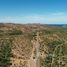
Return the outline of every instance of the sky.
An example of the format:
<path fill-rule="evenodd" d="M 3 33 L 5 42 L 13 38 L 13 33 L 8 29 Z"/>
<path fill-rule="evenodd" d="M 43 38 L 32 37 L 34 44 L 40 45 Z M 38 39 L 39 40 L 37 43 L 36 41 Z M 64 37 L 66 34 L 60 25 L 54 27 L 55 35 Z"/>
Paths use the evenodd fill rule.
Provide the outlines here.
<path fill-rule="evenodd" d="M 6 23 L 23 23 L 21 24 L 30 23 L 35 23 L 50 24 L 67 24 L 67 0 L 0 0 L 0 23 L 3 23 L 1 22 Z"/>

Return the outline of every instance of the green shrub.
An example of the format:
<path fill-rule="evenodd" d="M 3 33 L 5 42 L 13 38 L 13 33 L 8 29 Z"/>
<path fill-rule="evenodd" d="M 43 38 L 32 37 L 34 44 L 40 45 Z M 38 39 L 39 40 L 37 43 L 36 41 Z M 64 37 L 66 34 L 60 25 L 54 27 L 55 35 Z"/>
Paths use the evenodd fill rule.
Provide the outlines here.
<path fill-rule="evenodd" d="M 0 67 L 10 67 L 8 66 L 12 63 L 10 63 L 11 51 L 11 41 L 8 41 L 7 40 L 3 41 L 0 45 L 1 45 L 0 48 Z"/>
<path fill-rule="evenodd" d="M 9 30 L 8 33 L 8 35 L 21 35 L 22 33 L 22 31 L 18 30 Z"/>

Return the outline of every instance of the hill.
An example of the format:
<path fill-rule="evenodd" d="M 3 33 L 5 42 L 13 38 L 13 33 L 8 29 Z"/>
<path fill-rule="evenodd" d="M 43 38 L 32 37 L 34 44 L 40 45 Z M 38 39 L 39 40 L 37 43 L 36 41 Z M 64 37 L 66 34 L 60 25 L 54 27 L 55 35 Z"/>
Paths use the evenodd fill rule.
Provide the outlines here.
<path fill-rule="evenodd" d="M 0 63 L 0 67 L 67 67 L 67 27 L 54 25 L 37 24 L 17 24 L 7 23 L 3 24 L 5 23 L 0 23 L 0 61 L 1 59 Z"/>

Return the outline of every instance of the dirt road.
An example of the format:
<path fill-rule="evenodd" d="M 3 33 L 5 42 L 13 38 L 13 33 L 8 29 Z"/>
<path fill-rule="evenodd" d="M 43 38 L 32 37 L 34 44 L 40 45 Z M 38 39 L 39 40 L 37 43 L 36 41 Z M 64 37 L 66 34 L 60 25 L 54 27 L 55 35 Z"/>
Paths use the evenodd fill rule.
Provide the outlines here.
<path fill-rule="evenodd" d="M 28 67 L 40 67 L 40 62 L 39 55 L 40 57 L 39 46 L 40 48 L 39 39 L 39 33 L 37 33 L 36 40 L 37 41 L 32 40 L 33 47 L 32 52 L 30 59 L 28 63 Z M 35 50 L 36 54 L 34 52 Z"/>

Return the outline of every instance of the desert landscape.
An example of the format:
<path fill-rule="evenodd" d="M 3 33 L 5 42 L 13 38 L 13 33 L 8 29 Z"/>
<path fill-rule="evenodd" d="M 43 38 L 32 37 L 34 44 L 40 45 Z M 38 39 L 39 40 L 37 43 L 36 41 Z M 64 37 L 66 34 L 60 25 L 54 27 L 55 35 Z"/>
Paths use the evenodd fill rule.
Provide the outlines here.
<path fill-rule="evenodd" d="M 60 25 L 53 26 L 55 25 L 39 24 L 21 24 L 5 23 L 0 23 L 0 67 L 67 67 L 67 26 L 62 25 L 58 26 Z"/>
<path fill-rule="evenodd" d="M 67 0 L 0 0 L 0 67 L 67 67 Z"/>

